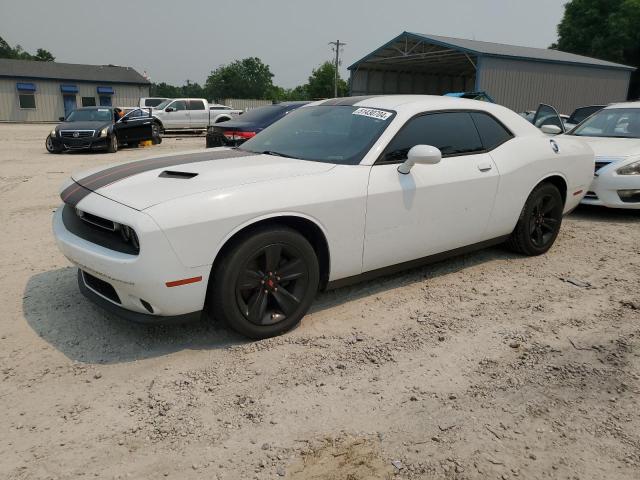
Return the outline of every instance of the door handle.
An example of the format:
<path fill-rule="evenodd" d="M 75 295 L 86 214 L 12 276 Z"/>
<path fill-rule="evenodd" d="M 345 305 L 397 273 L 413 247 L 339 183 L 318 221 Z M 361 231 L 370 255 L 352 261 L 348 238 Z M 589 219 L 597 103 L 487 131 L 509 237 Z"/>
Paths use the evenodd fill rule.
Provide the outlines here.
<path fill-rule="evenodd" d="M 487 161 L 488 162 L 482 162 L 477 165 L 479 171 L 484 172 L 492 170 L 493 166 L 492 166 L 491 162 Z"/>

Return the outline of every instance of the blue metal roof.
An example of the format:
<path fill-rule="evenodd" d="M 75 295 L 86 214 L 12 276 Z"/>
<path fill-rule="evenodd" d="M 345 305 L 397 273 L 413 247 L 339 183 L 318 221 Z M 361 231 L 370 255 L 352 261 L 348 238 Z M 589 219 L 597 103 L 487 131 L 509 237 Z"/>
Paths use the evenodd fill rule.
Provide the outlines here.
<path fill-rule="evenodd" d="M 518 46 L 496 43 L 425 34 L 415 33 L 405 31 L 386 44 L 349 66 L 349 70 L 355 69 L 361 64 L 374 59 L 379 52 L 391 47 L 397 42 L 404 39 L 415 40 L 477 56 L 508 58 L 519 60 L 544 62 L 571 65 L 578 65 L 610 69 L 618 69 L 634 71 L 635 67 L 620 64 L 594 58 L 573 54 L 556 50 Z"/>

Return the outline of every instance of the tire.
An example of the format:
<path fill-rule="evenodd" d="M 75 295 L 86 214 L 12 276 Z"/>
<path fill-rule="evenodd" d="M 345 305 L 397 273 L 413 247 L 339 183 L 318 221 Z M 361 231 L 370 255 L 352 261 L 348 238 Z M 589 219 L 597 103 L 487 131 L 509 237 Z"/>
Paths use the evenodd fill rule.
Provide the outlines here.
<path fill-rule="evenodd" d="M 51 135 L 48 135 L 45 141 L 45 146 L 48 152 L 53 154 L 57 154 L 61 153 L 61 149 L 55 147 L 51 138 Z"/>
<path fill-rule="evenodd" d="M 561 226 L 564 206 L 561 194 L 557 187 L 550 183 L 542 183 L 532 191 L 524 206 L 517 224 L 507 243 L 508 248 L 525 255 L 532 256 L 544 254 L 553 246 Z"/>
<path fill-rule="evenodd" d="M 112 153 L 116 153 L 118 150 L 118 142 L 117 137 L 113 132 L 109 138 L 109 142 L 107 146 L 107 152 Z"/>
<path fill-rule="evenodd" d="M 152 144 L 155 145 L 160 144 L 162 143 L 161 130 L 159 124 L 155 123 L 152 126 Z"/>
<path fill-rule="evenodd" d="M 209 288 L 209 308 L 214 320 L 222 320 L 231 328 L 241 334 L 253 339 L 261 339 L 280 335 L 298 324 L 311 306 L 319 287 L 319 270 L 318 259 L 312 246 L 300 233 L 288 227 L 276 225 L 253 230 L 242 236 L 223 252 L 224 257 L 213 273 Z"/>

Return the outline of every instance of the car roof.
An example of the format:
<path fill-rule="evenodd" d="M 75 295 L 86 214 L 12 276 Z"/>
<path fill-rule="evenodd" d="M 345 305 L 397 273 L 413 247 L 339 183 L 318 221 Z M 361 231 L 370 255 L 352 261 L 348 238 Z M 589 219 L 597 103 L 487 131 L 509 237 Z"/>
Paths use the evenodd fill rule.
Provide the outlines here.
<path fill-rule="evenodd" d="M 115 108 L 112 106 L 88 106 L 84 107 L 79 107 L 74 110 L 89 110 L 106 109 L 110 109 Z M 124 108 L 122 107 L 116 107 L 119 108 Z"/>
<path fill-rule="evenodd" d="M 605 109 L 627 108 L 640 108 L 640 101 L 632 101 L 628 102 L 624 102 L 616 103 L 606 106 Z"/>

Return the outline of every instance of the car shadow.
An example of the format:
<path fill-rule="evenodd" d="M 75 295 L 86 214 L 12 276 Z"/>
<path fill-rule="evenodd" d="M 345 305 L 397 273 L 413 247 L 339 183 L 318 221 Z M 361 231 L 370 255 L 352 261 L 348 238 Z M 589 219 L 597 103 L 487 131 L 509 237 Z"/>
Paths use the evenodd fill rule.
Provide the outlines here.
<path fill-rule="evenodd" d="M 572 212 L 569 218 L 573 220 L 612 223 L 635 223 L 640 222 L 640 209 L 635 210 L 629 209 L 618 209 L 592 205 L 580 205 L 577 209 Z"/>
<path fill-rule="evenodd" d="M 77 285 L 77 270 L 71 266 L 34 275 L 28 280 L 23 297 L 23 312 L 28 323 L 39 336 L 70 359 L 78 362 L 92 364 L 116 364 L 163 356 L 183 350 L 200 350 L 223 349 L 251 342 L 227 328 L 206 318 L 196 322 L 173 325 L 142 325 L 125 321 L 99 308 L 86 299 L 80 292 Z M 310 311 L 314 313 L 348 302 L 388 290 L 392 290 L 491 261 L 519 257 L 517 255 L 498 247 L 467 254 L 433 264 L 319 294 Z"/>

